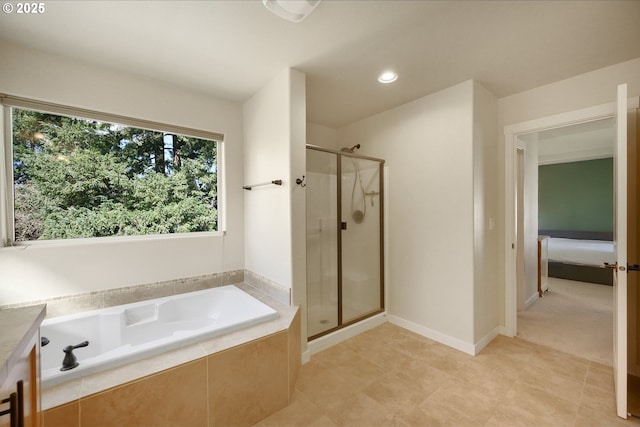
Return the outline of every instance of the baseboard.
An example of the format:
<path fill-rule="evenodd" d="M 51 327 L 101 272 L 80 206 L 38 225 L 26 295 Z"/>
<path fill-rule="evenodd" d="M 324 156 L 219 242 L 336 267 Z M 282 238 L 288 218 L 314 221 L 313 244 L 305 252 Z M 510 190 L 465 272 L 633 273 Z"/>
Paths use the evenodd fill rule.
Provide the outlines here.
<path fill-rule="evenodd" d="M 474 345 L 474 356 L 480 353 L 495 337 L 501 333 L 502 327 L 498 326 L 491 331 L 484 337 Z"/>
<path fill-rule="evenodd" d="M 527 309 L 540 298 L 538 293 L 537 291 L 532 295 L 525 301 L 524 307 L 525 311 Z"/>
<path fill-rule="evenodd" d="M 389 322 L 423 336 L 463 352 L 471 355 L 475 355 L 475 345 L 462 341 L 458 339 L 417 324 L 393 315 L 387 315 Z"/>
<path fill-rule="evenodd" d="M 311 356 L 359 334 L 382 324 L 388 321 L 398 326 L 468 354 L 475 356 L 483 349 L 499 334 L 503 334 L 504 328 L 503 326 L 496 327 L 475 344 L 471 344 L 433 330 L 393 315 L 389 315 L 385 313 L 380 314 L 309 342 L 308 348 L 302 355 L 302 364 L 307 363 L 311 360 Z"/>
<path fill-rule="evenodd" d="M 381 313 L 341 329 L 332 333 L 313 340 L 308 343 L 309 360 L 312 355 L 335 345 L 368 330 L 387 322 L 387 317 L 386 313 Z"/>

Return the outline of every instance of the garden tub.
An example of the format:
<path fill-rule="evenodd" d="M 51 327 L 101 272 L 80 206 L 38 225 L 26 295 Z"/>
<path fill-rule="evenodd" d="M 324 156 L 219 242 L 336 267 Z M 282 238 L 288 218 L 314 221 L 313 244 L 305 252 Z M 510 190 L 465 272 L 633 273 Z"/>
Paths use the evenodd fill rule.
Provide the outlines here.
<path fill-rule="evenodd" d="M 49 342 L 41 348 L 42 387 L 46 388 L 67 381 L 161 353 L 170 350 L 270 320 L 278 317 L 278 312 L 245 292 L 232 285 L 220 287 L 75 314 L 44 320 L 40 329 L 42 343 Z M 75 348 L 72 353 L 77 366 L 67 370 L 61 370 L 66 353 L 62 350 L 69 346 L 76 346 L 88 341 L 88 345 Z"/>

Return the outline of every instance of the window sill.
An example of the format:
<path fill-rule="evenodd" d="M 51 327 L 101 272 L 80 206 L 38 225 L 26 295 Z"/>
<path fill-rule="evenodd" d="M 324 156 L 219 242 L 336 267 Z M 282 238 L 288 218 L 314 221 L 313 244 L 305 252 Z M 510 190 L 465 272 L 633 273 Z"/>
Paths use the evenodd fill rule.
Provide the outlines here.
<path fill-rule="evenodd" d="M 4 249 L 13 248 L 23 250 L 32 247 L 54 247 L 85 246 L 123 243 L 130 242 L 150 241 L 163 240 L 194 239 L 218 237 L 222 237 L 226 236 L 226 231 L 216 231 L 212 232 L 176 233 L 169 234 L 149 235 L 120 236 L 65 239 L 46 240 L 23 242 L 12 242 Z"/>

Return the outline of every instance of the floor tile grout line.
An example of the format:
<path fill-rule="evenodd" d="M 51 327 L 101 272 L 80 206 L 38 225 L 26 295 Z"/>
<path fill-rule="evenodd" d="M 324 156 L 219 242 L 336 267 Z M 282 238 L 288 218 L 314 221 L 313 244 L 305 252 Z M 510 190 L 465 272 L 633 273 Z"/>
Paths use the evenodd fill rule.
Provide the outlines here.
<path fill-rule="evenodd" d="M 582 408 L 584 392 L 587 385 L 587 381 L 589 377 L 589 374 L 591 370 L 591 363 L 589 363 L 583 382 L 579 400 L 574 419 L 574 426 L 576 426 L 580 412 L 581 407 Z"/>

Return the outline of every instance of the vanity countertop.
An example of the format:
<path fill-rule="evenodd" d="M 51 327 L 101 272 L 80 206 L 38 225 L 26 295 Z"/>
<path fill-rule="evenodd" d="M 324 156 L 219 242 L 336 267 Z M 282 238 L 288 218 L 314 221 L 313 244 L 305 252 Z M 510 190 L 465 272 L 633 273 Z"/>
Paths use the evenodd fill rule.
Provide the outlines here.
<path fill-rule="evenodd" d="M 20 355 L 25 351 L 27 346 L 37 332 L 41 322 L 44 320 L 46 312 L 46 305 L 32 306 L 0 310 L 0 384 L 4 384 L 15 363 L 18 361 Z"/>

